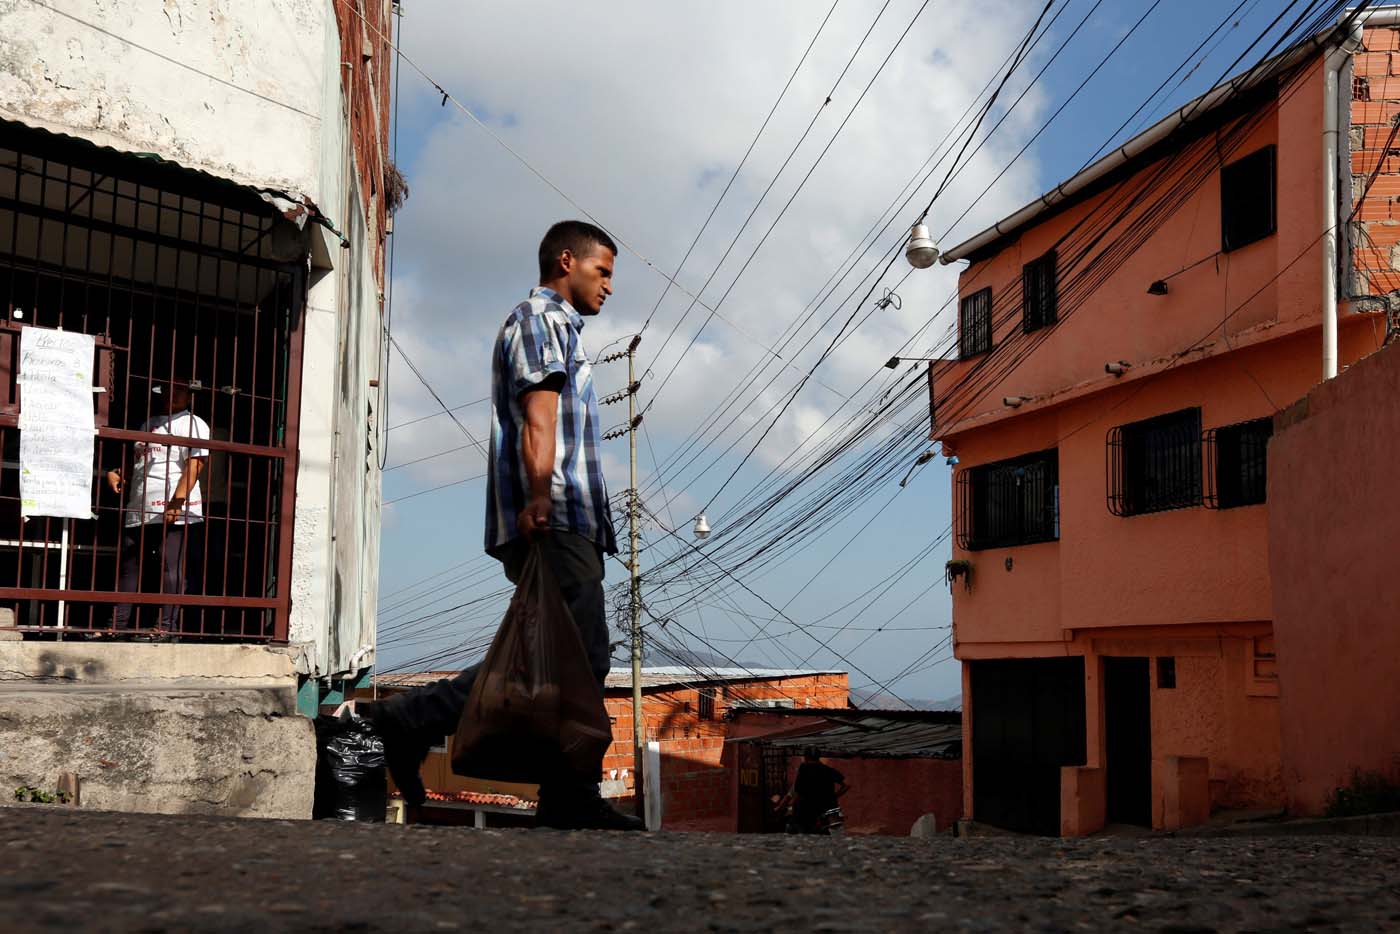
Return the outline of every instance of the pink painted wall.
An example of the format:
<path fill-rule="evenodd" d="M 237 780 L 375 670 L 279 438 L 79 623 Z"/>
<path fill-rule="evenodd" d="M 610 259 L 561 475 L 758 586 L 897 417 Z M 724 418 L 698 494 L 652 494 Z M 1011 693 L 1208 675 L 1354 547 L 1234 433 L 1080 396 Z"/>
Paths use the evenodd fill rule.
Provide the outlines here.
<path fill-rule="evenodd" d="M 954 650 L 959 659 L 1085 655 L 1088 768 L 1102 766 L 1102 700 L 1095 661 L 1102 655 L 1177 656 L 1177 689 L 1158 689 L 1153 665 L 1152 715 L 1154 824 L 1161 826 L 1165 807 L 1163 777 L 1167 756 L 1207 758 L 1214 807 L 1279 807 L 1284 801 L 1277 673 L 1271 653 L 1276 598 L 1268 554 L 1274 491 L 1268 504 L 1227 510 L 1193 508 L 1120 519 L 1108 512 L 1105 434 L 1112 426 L 1199 405 L 1203 430 L 1270 415 L 1310 391 L 1321 379 L 1320 284 L 1322 76 L 1319 62 L 1279 99 L 1224 159 L 1229 162 L 1271 143 L 1277 146 L 1277 233 L 1220 256 L 1220 185 L 1216 169 L 1119 267 L 1090 288 L 1064 273 L 1068 259 L 1061 246 L 1060 325 L 1013 366 L 975 378 L 979 358 L 941 361 L 929 368 L 936 439 L 960 459 L 958 470 L 1055 446 L 1060 454 L 1060 537 L 1058 542 L 968 552 L 954 545 L 952 557 L 973 562 L 973 590 L 953 587 Z M 963 297 L 989 285 L 998 297 L 994 346 L 1038 339 L 1021 333 L 1021 267 L 1126 192 L 1147 192 L 1177 180 L 1149 164 L 1123 183 L 1032 226 L 966 268 L 959 283 Z M 1400 161 L 1381 154 L 1375 124 L 1400 109 L 1381 99 L 1400 99 L 1400 76 L 1390 77 L 1391 50 L 1400 50 L 1394 30 L 1368 30 L 1367 47 L 1382 51 L 1358 56 L 1358 73 L 1370 74 L 1371 103 L 1355 103 L 1352 118 L 1364 136 L 1353 153 L 1353 173 L 1368 173 L 1381 159 L 1382 175 L 1361 219 L 1400 243 L 1400 217 L 1371 216 L 1392 185 L 1400 194 Z M 1338 350 L 1343 366 L 1376 350 L 1385 328 L 1372 302 L 1344 303 Z M 1400 288 L 1397 260 L 1359 253 L 1349 282 L 1359 297 Z M 965 708 L 964 810 L 974 819 L 971 711 Z M 1215 154 L 1210 134 L 1186 147 L 1189 160 Z M 1147 284 L 1170 275 L 1169 295 L 1148 295 Z M 1105 374 L 1104 363 L 1122 360 L 1132 365 L 1121 378 Z M 1011 394 L 1028 400 L 1015 409 L 1001 403 Z M 1131 215 L 1110 236 L 1132 227 Z M 1270 482 L 1279 472 L 1270 453 Z"/>
<path fill-rule="evenodd" d="M 1283 775 L 1290 810 L 1303 815 L 1321 813 L 1328 793 L 1348 780 L 1353 769 L 1375 770 L 1400 780 L 1400 587 L 1397 583 L 1396 541 L 1400 528 L 1400 502 L 1395 471 L 1400 461 L 1400 346 L 1379 351 L 1318 388 L 1279 418 L 1269 452 L 1269 553 L 1274 582 L 1274 622 L 1278 648 L 1282 714 Z"/>

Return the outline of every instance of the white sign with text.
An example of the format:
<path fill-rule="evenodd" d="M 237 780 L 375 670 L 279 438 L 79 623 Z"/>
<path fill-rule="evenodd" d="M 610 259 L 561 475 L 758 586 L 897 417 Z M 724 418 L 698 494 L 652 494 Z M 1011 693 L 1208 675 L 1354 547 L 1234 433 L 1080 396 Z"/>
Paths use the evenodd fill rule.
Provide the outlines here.
<path fill-rule="evenodd" d="M 91 519 L 95 421 L 93 405 L 93 367 L 96 341 L 92 335 L 31 327 L 21 329 L 19 379 L 21 387 L 20 442 L 20 481 L 21 515 Z"/>

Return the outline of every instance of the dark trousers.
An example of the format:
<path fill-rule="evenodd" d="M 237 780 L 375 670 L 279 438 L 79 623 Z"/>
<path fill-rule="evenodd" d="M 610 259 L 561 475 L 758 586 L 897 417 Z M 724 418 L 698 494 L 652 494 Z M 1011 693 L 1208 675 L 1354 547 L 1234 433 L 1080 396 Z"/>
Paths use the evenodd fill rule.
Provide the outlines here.
<path fill-rule="evenodd" d="M 148 592 L 184 594 L 186 525 L 153 523 L 126 530 L 123 536 L 118 590 L 131 593 Z M 179 607 L 172 605 L 160 606 L 159 629 L 164 632 L 173 632 L 177 630 Z M 114 610 L 113 623 L 115 630 L 129 630 L 135 628 L 131 618 L 132 604 L 118 604 Z"/>
<path fill-rule="evenodd" d="M 540 537 L 541 554 L 553 572 L 581 636 L 593 672 L 601 687 L 610 669 L 609 637 L 604 592 L 604 565 L 602 549 L 578 534 L 554 531 Z M 385 716 L 421 744 L 436 745 L 455 732 L 480 665 L 469 667 L 457 675 L 389 698 L 382 705 Z M 509 581 L 517 582 L 524 566 L 530 545 L 517 539 L 499 556 Z M 563 776 L 542 785 L 542 795 L 562 786 L 596 785 L 601 775 L 601 759 L 591 775 Z"/>

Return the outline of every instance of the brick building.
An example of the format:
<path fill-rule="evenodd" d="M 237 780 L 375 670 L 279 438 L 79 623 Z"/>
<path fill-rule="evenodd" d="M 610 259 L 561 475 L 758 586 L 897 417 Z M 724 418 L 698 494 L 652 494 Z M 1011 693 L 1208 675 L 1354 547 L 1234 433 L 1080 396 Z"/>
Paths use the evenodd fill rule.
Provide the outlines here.
<path fill-rule="evenodd" d="M 962 815 L 962 715 L 956 711 L 753 709 L 735 711 L 731 730 L 735 779 L 733 787 L 735 826 L 739 832 L 780 832 L 784 818 L 772 809 L 772 799 L 791 787 L 806 749 L 816 749 L 826 763 L 842 773 L 851 790 L 840 800 L 846 834 L 908 835 L 918 818 L 933 814 L 939 831 L 951 827 Z"/>

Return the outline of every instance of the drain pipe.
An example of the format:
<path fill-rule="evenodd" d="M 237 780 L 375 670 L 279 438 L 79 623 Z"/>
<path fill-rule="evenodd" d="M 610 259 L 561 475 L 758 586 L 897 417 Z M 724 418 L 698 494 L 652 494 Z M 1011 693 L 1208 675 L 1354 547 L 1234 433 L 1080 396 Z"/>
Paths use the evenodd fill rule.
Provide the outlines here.
<path fill-rule="evenodd" d="M 1338 373 L 1338 310 L 1339 178 L 1340 134 L 1343 126 L 1340 102 L 1340 75 L 1353 54 L 1361 45 L 1365 26 L 1400 26 L 1400 7 L 1391 6 L 1372 10 L 1358 15 L 1341 42 L 1329 50 L 1324 58 L 1323 150 L 1322 326 L 1323 348 L 1323 380 L 1333 379 Z M 1345 125 L 1350 126 L 1349 112 Z"/>
<path fill-rule="evenodd" d="M 1327 52 L 1324 62 L 1323 143 L 1323 218 L 1322 261 L 1322 363 L 1324 380 L 1335 378 L 1338 370 L 1338 314 L 1339 172 L 1338 157 L 1341 126 L 1339 92 L 1340 74 L 1361 42 L 1363 25 L 1358 20 L 1343 40 Z"/>

